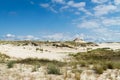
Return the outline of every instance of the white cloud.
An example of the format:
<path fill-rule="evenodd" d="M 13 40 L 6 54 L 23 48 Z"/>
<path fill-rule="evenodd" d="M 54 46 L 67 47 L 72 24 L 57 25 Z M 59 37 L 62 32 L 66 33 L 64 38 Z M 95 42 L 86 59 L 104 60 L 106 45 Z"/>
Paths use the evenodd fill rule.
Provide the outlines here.
<path fill-rule="evenodd" d="M 42 3 L 44 4 L 40 4 L 41 7 L 46 8 L 50 7 L 51 6 L 47 3 Z"/>
<path fill-rule="evenodd" d="M 74 1 L 69 1 L 67 4 L 69 5 L 67 6 L 79 8 L 87 6 L 86 5 L 86 3 L 84 2 L 75 3 Z"/>
<path fill-rule="evenodd" d="M 120 18 L 106 18 L 102 20 L 102 23 L 106 26 L 116 26 L 116 25 L 120 26 Z"/>
<path fill-rule="evenodd" d="M 92 15 L 92 13 L 87 10 L 86 9 L 82 7 L 83 8 L 79 8 L 79 11 L 85 12 L 85 14 L 90 15 Z"/>
<path fill-rule="evenodd" d="M 111 16 L 109 15 L 118 13 L 118 9 L 120 11 L 119 7 L 118 5 L 120 4 L 120 0 L 112 0 L 114 1 L 108 0 L 90 0 L 94 3 L 91 3 L 92 7 L 91 5 L 88 9 L 88 7 L 84 7 L 86 6 L 86 2 L 77 2 L 74 0 L 50 0 L 53 2 L 51 3 L 46 5 L 42 5 L 42 7 L 46 7 L 50 10 L 55 13 L 58 13 L 58 10 L 62 11 L 65 10 L 71 12 L 75 15 L 78 15 L 80 14 L 80 17 L 78 16 L 79 20 L 78 21 L 74 21 L 74 25 L 77 25 L 77 27 L 90 31 L 90 35 L 89 32 L 87 34 L 86 32 L 87 36 L 85 35 L 85 37 L 90 38 L 96 40 L 113 40 L 113 38 L 117 40 L 118 40 L 118 37 L 116 36 L 120 36 L 120 33 L 116 32 L 116 29 L 113 27 L 117 26 L 117 29 L 119 25 L 120 27 L 120 18 L 114 18 L 114 16 L 119 16 L 118 14 L 116 15 Z M 62 40 L 66 39 L 66 37 L 70 39 L 77 36 L 80 37 L 79 35 L 75 35 L 71 37 L 70 35 L 65 35 L 61 33 L 54 33 L 56 34 L 48 35 L 44 36 L 44 38 L 53 40 Z M 58 7 L 57 5 L 59 4 L 53 4 L 55 3 L 60 3 Z M 114 29 L 112 32 L 111 29 L 112 29 L 114 28 Z M 93 4 L 95 3 L 95 5 L 92 5 Z M 84 14 L 81 13 L 86 13 Z M 107 18 L 108 17 L 110 18 Z M 108 27 L 109 26 L 111 27 Z"/>
<path fill-rule="evenodd" d="M 119 41 L 120 39 L 120 32 L 115 29 L 116 30 L 112 30 L 108 27 L 106 26 L 112 26 L 113 27 L 114 26 L 115 28 L 115 25 L 120 25 L 120 18 L 105 18 L 101 19 L 92 19 L 84 21 L 79 24 L 77 24 L 77 27 L 84 29 L 86 29 L 90 32 L 86 33 L 85 39 L 89 41 Z"/>
<path fill-rule="evenodd" d="M 23 39 L 28 40 L 33 40 L 35 37 L 32 35 L 28 35 L 23 37 L 25 38 Z"/>
<path fill-rule="evenodd" d="M 66 11 L 72 12 L 78 15 L 79 14 L 75 12 L 84 12 L 89 15 L 91 15 L 91 13 L 83 7 L 87 6 L 86 5 L 86 2 L 76 2 L 72 0 L 64 2 L 66 1 L 64 0 L 51 0 L 52 3 L 48 4 L 49 3 L 44 3 L 40 4 L 40 6 L 46 8 L 55 13 L 58 13 L 60 10 L 62 12 L 64 10 L 68 10 Z M 54 3 L 59 3 L 63 5 L 58 6 L 56 6 L 58 5 Z"/>
<path fill-rule="evenodd" d="M 14 40 L 16 36 L 13 34 L 9 34 L 11 33 L 4 35 L 3 38 L 4 36 L 3 40 Z"/>
<path fill-rule="evenodd" d="M 55 33 L 55 34 L 43 36 L 43 38 L 45 38 L 49 40 L 59 40 L 63 39 L 64 35 L 61 33 Z"/>
<path fill-rule="evenodd" d="M 5 37 L 8 38 L 14 38 L 16 36 L 12 34 L 6 34 Z"/>
<path fill-rule="evenodd" d="M 55 13 L 58 13 L 58 11 L 56 11 L 53 7 L 49 7 L 50 10 Z"/>
<path fill-rule="evenodd" d="M 109 0 L 90 0 L 94 3 L 104 3 L 108 1 Z"/>
<path fill-rule="evenodd" d="M 75 15 L 76 13 L 77 15 L 81 12 L 83 12 L 88 15 L 92 15 L 92 13 L 90 13 L 86 8 L 85 10 L 86 2 L 78 2 L 70 1 L 68 2 L 67 3 L 67 8 L 68 8 L 72 7 L 75 11 Z M 65 8 L 66 8 L 66 7 L 65 6 Z M 75 8 L 77 9 L 74 9 Z M 78 12 L 79 12 L 79 13 L 78 14 Z"/>
<path fill-rule="evenodd" d="M 81 13 L 79 12 L 75 12 L 76 15 L 79 15 Z"/>
<path fill-rule="evenodd" d="M 114 0 L 115 5 L 120 5 L 120 0 Z"/>
<path fill-rule="evenodd" d="M 6 34 L 4 37 L 5 40 L 39 40 L 39 38 L 32 35 L 22 36 L 16 35 L 16 36 L 13 34 Z"/>
<path fill-rule="evenodd" d="M 52 0 L 52 2 L 61 3 L 59 4 L 64 4 L 66 2 L 63 0 Z"/>
<path fill-rule="evenodd" d="M 76 37 L 80 37 L 81 36 L 77 34 L 73 35 L 66 33 L 55 33 L 51 35 L 42 36 L 48 40 L 59 41 L 68 40 L 72 40 L 76 38 Z"/>
<path fill-rule="evenodd" d="M 85 34 L 81 33 L 79 34 L 75 34 L 73 37 L 74 39 L 77 38 L 83 39 L 87 36 Z"/>
<path fill-rule="evenodd" d="M 16 36 L 16 39 L 19 40 L 39 40 L 39 38 L 32 35 L 28 35 L 26 36 Z"/>
<path fill-rule="evenodd" d="M 55 13 L 58 13 L 52 6 L 47 3 L 40 4 L 41 7 L 46 8 L 47 8 L 51 11 Z"/>
<path fill-rule="evenodd" d="M 77 27 L 82 28 L 90 29 L 97 28 L 100 26 L 96 21 L 85 21 L 77 25 Z"/>
<path fill-rule="evenodd" d="M 115 41 L 116 40 L 117 42 L 120 38 L 120 34 L 118 34 L 118 32 L 111 30 L 110 30 L 107 28 L 102 28 L 98 29 L 95 29 L 94 32 L 96 32 L 98 37 L 100 37 L 101 40 L 103 38 L 107 40 L 105 41 Z M 96 38 L 97 38 L 97 37 L 96 36 Z"/>
<path fill-rule="evenodd" d="M 69 8 L 69 6 L 67 5 L 62 7 L 61 6 L 60 11 L 62 11 Z"/>
<path fill-rule="evenodd" d="M 85 34 L 81 33 L 77 34 L 65 33 L 53 33 L 55 34 L 47 35 L 46 35 L 42 37 L 46 40 L 59 41 L 63 41 L 66 40 L 64 41 L 69 40 L 74 40 L 76 38 L 84 39 L 86 36 Z"/>
<path fill-rule="evenodd" d="M 113 12 L 117 10 L 117 7 L 113 5 L 99 5 L 94 8 L 95 14 L 96 16 L 100 16 L 108 14 Z"/>

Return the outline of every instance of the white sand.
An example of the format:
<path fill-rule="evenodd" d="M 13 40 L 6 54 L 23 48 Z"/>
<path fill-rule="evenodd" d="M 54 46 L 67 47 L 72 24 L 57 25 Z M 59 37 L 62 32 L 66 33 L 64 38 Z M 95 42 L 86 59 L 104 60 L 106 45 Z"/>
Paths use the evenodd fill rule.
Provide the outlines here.
<path fill-rule="evenodd" d="M 22 59 L 26 58 L 30 58 L 28 57 L 33 58 L 38 58 L 42 59 L 40 58 L 44 59 L 57 60 L 61 60 L 66 57 L 67 54 L 52 52 L 44 52 L 36 51 L 36 47 L 30 46 L 25 46 L 27 47 L 22 46 L 18 46 L 8 45 L 0 45 L 0 52 L 1 52 L 12 57 L 19 58 L 24 58 Z"/>
<path fill-rule="evenodd" d="M 114 50 L 119 49 L 120 49 L 120 43 L 101 43 L 97 45 L 100 45 L 98 46 L 93 48 L 93 49 L 100 48 L 110 48 Z"/>
<path fill-rule="evenodd" d="M 28 57 L 33 58 L 45 59 L 54 60 L 64 60 L 62 59 L 69 57 L 67 56 L 70 52 L 73 53 L 74 53 L 86 51 L 87 47 L 81 47 L 78 49 L 64 48 L 66 47 L 61 48 L 57 48 L 52 46 L 42 46 L 37 48 L 43 49 L 43 53 L 42 51 L 36 51 L 36 48 L 38 47 L 32 46 L 27 45 L 29 46 L 15 46 L 8 44 L 5 45 L 0 45 L 0 52 L 4 53 L 5 54 L 10 56 L 11 57 L 20 58 L 24 59 L 25 58 L 30 58 Z M 93 47 L 91 46 L 92 49 L 101 48 L 107 47 L 111 48 L 115 50 L 116 49 L 120 49 L 120 43 L 102 43 L 97 45 L 100 45 L 96 47 Z"/>

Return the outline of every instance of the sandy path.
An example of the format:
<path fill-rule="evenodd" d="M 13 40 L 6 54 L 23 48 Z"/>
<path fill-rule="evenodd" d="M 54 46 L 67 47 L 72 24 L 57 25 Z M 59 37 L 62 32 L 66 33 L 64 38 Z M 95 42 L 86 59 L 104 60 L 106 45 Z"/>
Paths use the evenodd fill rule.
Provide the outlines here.
<path fill-rule="evenodd" d="M 33 58 L 45 59 L 54 60 L 64 60 L 62 59 L 67 57 L 67 54 L 62 53 L 50 52 L 40 52 L 36 51 L 36 48 L 31 46 L 26 47 L 26 48 L 25 50 L 23 46 L 19 46 L 7 45 L 0 45 L 0 52 L 1 52 L 12 57 L 19 58 L 24 58 L 22 59 L 26 58 L 30 58 L 28 57 Z"/>
<path fill-rule="evenodd" d="M 98 45 L 100 46 L 93 47 L 93 49 L 100 48 L 110 48 L 114 50 L 119 49 L 120 49 L 120 43 L 99 43 Z"/>

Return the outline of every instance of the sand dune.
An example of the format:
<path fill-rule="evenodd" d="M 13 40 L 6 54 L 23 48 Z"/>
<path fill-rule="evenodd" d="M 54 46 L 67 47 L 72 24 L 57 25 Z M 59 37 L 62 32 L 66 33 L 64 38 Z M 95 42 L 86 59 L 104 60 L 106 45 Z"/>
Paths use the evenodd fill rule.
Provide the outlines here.
<path fill-rule="evenodd" d="M 36 47 L 30 46 L 20 46 L 6 45 L 0 45 L 0 52 L 1 52 L 12 57 L 19 58 L 23 58 L 21 59 L 28 58 L 40 58 L 54 60 L 61 60 L 66 57 L 67 54 L 60 53 L 54 52 L 46 52 L 42 51 L 44 52 L 38 51 L 36 51 Z"/>
<path fill-rule="evenodd" d="M 0 48 L 0 52 L 1 52 L 12 57 L 19 58 L 24 58 L 22 59 L 26 58 L 30 58 L 28 57 L 33 58 L 38 58 L 42 59 L 41 58 L 45 59 L 56 60 L 63 60 L 63 59 L 68 57 L 66 56 L 70 53 L 74 53 L 87 51 L 87 49 L 88 47 L 79 47 L 78 49 L 74 49 L 65 47 L 60 48 L 59 46 L 58 48 L 51 46 L 45 46 L 45 45 L 38 47 L 40 46 L 33 46 L 29 45 L 25 46 L 17 46 L 10 44 L 6 44 L 2 45 L 1 43 Z M 120 43 L 100 43 L 102 44 L 97 44 L 100 46 L 96 46 L 92 47 L 94 46 L 89 46 L 89 48 L 95 49 L 98 48 L 108 48 L 108 47 L 114 50 L 116 49 L 120 49 Z M 42 51 L 37 51 L 36 48 L 39 48 L 44 50 Z"/>

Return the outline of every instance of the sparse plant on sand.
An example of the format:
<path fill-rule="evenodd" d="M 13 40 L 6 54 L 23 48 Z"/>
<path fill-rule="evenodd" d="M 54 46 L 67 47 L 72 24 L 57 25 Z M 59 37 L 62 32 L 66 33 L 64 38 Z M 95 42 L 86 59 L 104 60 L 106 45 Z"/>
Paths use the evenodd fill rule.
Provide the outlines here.
<path fill-rule="evenodd" d="M 7 64 L 8 69 L 9 68 L 13 68 L 15 63 L 15 61 L 9 61 Z"/>
<path fill-rule="evenodd" d="M 93 69 L 97 72 L 95 73 L 102 74 L 104 70 L 103 67 L 104 66 L 98 65 L 94 65 L 94 68 Z"/>
<path fill-rule="evenodd" d="M 60 71 L 59 67 L 53 64 L 48 64 L 47 68 L 48 74 L 55 74 L 60 75 L 61 74 Z"/>
<path fill-rule="evenodd" d="M 43 53 L 43 49 L 40 48 L 36 48 L 36 51 L 42 51 Z"/>
<path fill-rule="evenodd" d="M 36 72 L 38 69 L 38 65 L 34 65 L 32 69 L 32 72 Z"/>
<path fill-rule="evenodd" d="M 10 57 L 4 54 L 0 53 L 0 63 L 2 63 L 8 60 L 9 58 L 10 60 Z"/>
<path fill-rule="evenodd" d="M 75 73 L 75 78 L 76 80 L 80 80 L 80 73 L 78 72 Z"/>
<path fill-rule="evenodd" d="M 77 63 L 74 65 L 80 64 L 82 68 L 83 67 L 86 67 L 90 65 L 94 65 L 94 70 L 97 72 L 95 73 L 102 74 L 104 70 L 109 69 L 120 69 L 120 51 L 118 50 L 115 51 L 107 48 L 98 48 L 98 49 L 87 51 L 89 52 L 82 52 L 75 54 L 70 55 L 70 57 L 71 55 L 74 61 L 74 63 Z M 72 64 L 73 64 L 73 63 L 71 60 Z"/>

